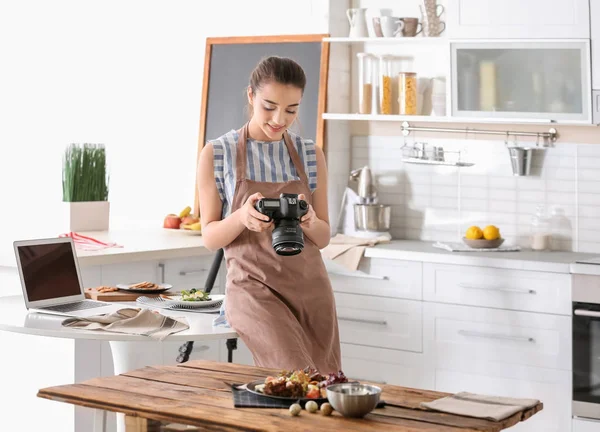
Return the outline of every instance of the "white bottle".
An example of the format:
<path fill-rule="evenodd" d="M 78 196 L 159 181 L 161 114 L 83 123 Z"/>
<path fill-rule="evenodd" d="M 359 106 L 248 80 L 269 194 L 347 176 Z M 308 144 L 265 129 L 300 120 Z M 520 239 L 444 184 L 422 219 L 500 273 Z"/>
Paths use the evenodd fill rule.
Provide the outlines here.
<path fill-rule="evenodd" d="M 544 205 L 538 205 L 531 222 L 531 249 L 537 251 L 542 251 L 550 249 L 550 240 L 551 236 L 550 231 L 550 225 L 549 220 L 546 214 L 546 210 Z"/>
<path fill-rule="evenodd" d="M 551 243 L 551 250 L 561 250 L 572 251 L 572 226 L 570 220 L 565 215 L 564 209 L 560 207 L 553 207 L 550 219 Z"/>

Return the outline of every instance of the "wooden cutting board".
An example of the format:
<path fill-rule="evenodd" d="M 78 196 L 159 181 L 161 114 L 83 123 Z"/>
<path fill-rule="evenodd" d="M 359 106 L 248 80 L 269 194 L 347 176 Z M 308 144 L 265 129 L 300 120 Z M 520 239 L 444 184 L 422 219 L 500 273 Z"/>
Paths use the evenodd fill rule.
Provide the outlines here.
<path fill-rule="evenodd" d="M 137 293 L 124 291 L 102 292 L 98 292 L 96 288 L 86 288 L 84 292 L 86 298 L 100 301 L 116 301 L 120 302 L 127 301 L 136 301 L 137 298 L 141 296 L 152 297 L 157 297 L 161 294 L 170 295 L 175 295 L 176 293 L 169 291 L 158 293 L 146 292 L 148 293 Z"/>

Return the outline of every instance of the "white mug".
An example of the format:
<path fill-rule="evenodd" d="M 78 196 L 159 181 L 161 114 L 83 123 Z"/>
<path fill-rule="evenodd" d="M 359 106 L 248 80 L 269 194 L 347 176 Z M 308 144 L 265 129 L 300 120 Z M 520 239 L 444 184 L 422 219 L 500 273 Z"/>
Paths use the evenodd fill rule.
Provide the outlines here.
<path fill-rule="evenodd" d="M 397 17 L 383 16 L 380 17 L 381 29 L 383 37 L 397 37 L 395 36 L 402 37 L 402 31 L 404 27 L 404 21 Z"/>

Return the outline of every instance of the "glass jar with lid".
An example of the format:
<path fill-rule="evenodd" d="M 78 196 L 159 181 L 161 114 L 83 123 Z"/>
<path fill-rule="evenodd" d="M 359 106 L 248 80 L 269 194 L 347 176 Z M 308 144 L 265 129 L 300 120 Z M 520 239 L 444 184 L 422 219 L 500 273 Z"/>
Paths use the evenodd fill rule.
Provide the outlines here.
<path fill-rule="evenodd" d="M 417 75 L 413 72 L 402 72 L 398 74 L 398 94 L 399 114 L 404 115 L 417 115 Z"/>
<path fill-rule="evenodd" d="M 393 91 L 394 71 L 394 57 L 390 55 L 379 55 L 379 114 L 393 114 L 393 97 L 394 89 Z"/>
<path fill-rule="evenodd" d="M 358 63 L 358 73 L 359 71 L 358 83 L 359 113 L 362 114 L 372 114 L 372 107 L 374 92 L 373 84 L 374 79 L 373 75 L 374 63 L 374 56 L 367 53 L 357 53 Z"/>

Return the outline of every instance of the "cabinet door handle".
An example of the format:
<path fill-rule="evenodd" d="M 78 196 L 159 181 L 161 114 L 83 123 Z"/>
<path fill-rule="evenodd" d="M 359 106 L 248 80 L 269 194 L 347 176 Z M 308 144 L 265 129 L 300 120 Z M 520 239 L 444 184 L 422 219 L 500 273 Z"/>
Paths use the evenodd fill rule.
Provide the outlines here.
<path fill-rule="evenodd" d="M 460 288 L 469 289 L 492 291 L 506 292 L 524 294 L 536 294 L 536 291 L 532 289 L 505 288 L 486 287 L 467 284 L 465 283 L 459 283 L 458 285 Z"/>
<path fill-rule="evenodd" d="M 592 311 L 584 309 L 576 309 L 574 312 L 575 315 L 579 316 L 592 317 L 596 318 L 600 318 L 600 312 Z"/>
<path fill-rule="evenodd" d="M 200 269 L 198 270 L 185 271 L 181 271 L 180 270 L 179 275 L 184 276 L 191 274 L 200 273 L 206 272 L 208 270 L 206 269 Z"/>
<path fill-rule="evenodd" d="M 458 333 L 465 336 L 479 337 L 493 339 L 502 339 L 518 341 L 525 342 L 530 342 L 534 343 L 535 339 L 531 337 L 521 336 L 514 336 L 501 334 L 482 332 L 466 330 L 459 330 Z"/>
<path fill-rule="evenodd" d="M 161 272 L 161 274 L 160 279 L 162 284 L 166 283 L 165 282 L 165 264 L 163 263 L 159 263 L 158 266 Z"/>
<path fill-rule="evenodd" d="M 353 277 L 369 279 L 388 280 L 389 280 L 389 277 L 387 276 L 372 275 L 365 273 L 360 272 L 352 273 L 345 273 L 331 272 L 330 270 L 329 274 L 338 276 Z"/>
<path fill-rule="evenodd" d="M 383 320 L 373 320 L 356 318 L 346 317 L 338 317 L 338 320 L 343 321 L 355 322 L 359 323 L 372 324 L 378 325 L 385 326 L 387 325 L 387 321 Z"/>

